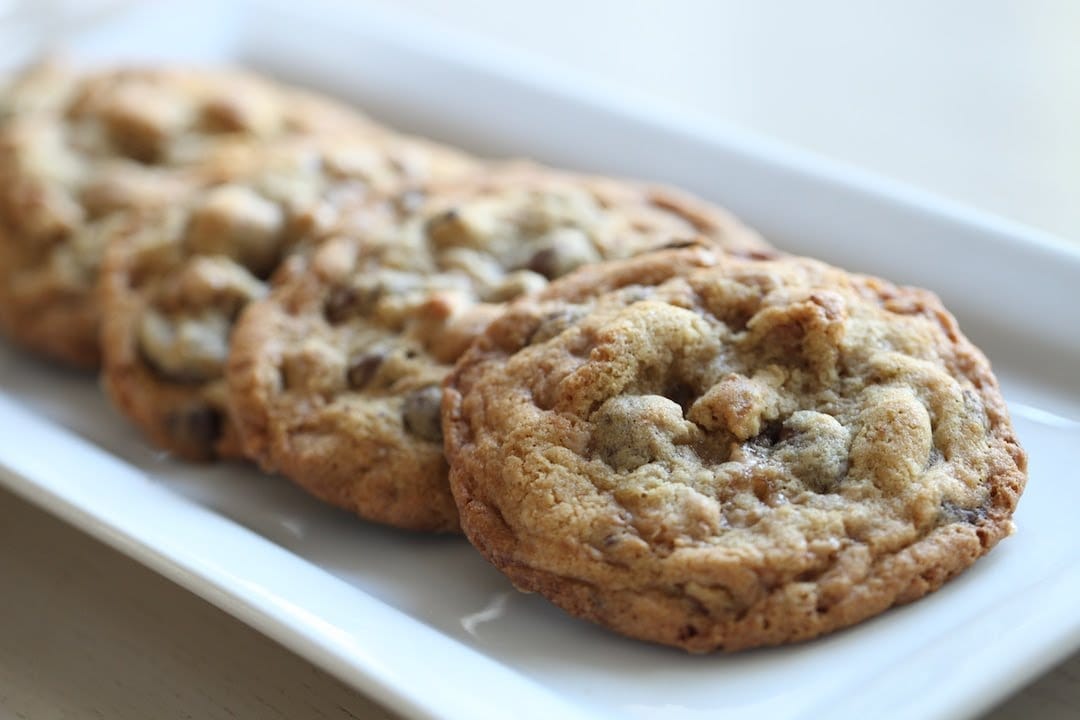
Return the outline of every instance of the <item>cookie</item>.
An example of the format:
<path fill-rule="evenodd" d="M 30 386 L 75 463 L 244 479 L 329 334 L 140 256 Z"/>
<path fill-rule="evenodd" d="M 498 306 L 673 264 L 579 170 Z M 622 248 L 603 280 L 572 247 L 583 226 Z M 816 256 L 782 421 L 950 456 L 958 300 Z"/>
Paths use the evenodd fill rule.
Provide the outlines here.
<path fill-rule="evenodd" d="M 180 204 L 130 217 L 112 232 L 101 273 L 103 383 L 113 403 L 158 446 L 191 461 L 241 457 L 243 453 L 227 403 L 223 372 L 233 323 L 246 304 L 267 294 L 267 281 L 287 254 L 304 251 L 308 244 L 317 242 L 347 209 L 420 182 L 464 174 L 473 168 L 473 162 L 457 152 L 416 139 L 366 133 L 330 133 L 278 143 L 264 150 L 255 169 L 243 176 L 193 194 Z"/>
<path fill-rule="evenodd" d="M 322 499 L 379 522 L 410 529 L 436 531 L 457 530 L 457 513 L 448 490 L 439 416 L 440 383 L 454 361 L 506 301 L 546 286 L 550 280 L 586 263 L 632 255 L 658 246 L 700 239 L 749 252 L 770 252 L 761 239 L 722 211 L 669 190 L 558 173 L 526 165 L 496 166 L 466 182 L 415 190 L 354 215 L 348 228 L 308 258 L 297 257 L 284 266 L 282 279 L 267 299 L 250 304 L 236 327 L 226 375 L 245 450 L 267 470 L 281 472 Z"/>
<path fill-rule="evenodd" d="M 1011 516 L 1026 482 L 1026 464 L 990 366 L 934 295 L 797 257 L 750 261 L 698 249 L 684 249 L 586 269 L 509 308 L 461 358 L 445 384 L 443 420 L 451 484 L 464 531 L 475 546 L 521 590 L 540 592 L 567 612 L 637 638 L 704 653 L 802 641 L 847 626 L 933 591 L 1014 531 Z"/>
<path fill-rule="evenodd" d="M 0 96 L 0 332 L 33 351 L 75 366 L 96 367 L 99 361 L 98 333 L 101 314 L 94 292 L 105 236 L 112 233 L 120 213 L 176 204 L 198 189 L 241 173 L 258 160 L 265 142 L 345 128 L 375 132 L 375 126 L 362 116 L 332 102 L 237 71 L 181 69 L 111 69 L 82 74 L 59 64 L 42 64 L 17 77 Z"/>

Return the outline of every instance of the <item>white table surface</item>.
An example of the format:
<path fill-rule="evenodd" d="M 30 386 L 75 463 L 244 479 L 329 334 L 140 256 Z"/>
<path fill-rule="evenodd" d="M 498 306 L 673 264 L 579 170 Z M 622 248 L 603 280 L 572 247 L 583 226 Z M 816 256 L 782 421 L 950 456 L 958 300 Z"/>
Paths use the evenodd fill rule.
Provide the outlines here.
<path fill-rule="evenodd" d="M 550 60 L 575 73 L 581 73 L 846 162 L 1080 242 L 1080 3 L 1069 0 L 987 0 L 866 2 L 827 0 L 812 3 L 631 0 L 547 0 L 528 3 L 493 0 L 379 0 Z M 392 718 L 367 699 L 198 598 L 7 493 L 0 490 L 0 718 Z M 1079 653 L 985 716 L 994 720 L 1080 717 L 1080 657 Z"/>

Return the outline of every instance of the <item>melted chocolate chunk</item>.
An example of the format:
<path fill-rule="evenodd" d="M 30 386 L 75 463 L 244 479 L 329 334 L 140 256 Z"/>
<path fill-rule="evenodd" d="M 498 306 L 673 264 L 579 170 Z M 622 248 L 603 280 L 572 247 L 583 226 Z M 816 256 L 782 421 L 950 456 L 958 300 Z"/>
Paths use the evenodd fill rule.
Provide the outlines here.
<path fill-rule="evenodd" d="M 352 307 L 357 299 L 355 290 L 348 287 L 336 287 L 331 290 L 326 299 L 324 307 L 324 313 L 327 321 L 333 324 L 339 324 L 345 320 L 350 316 Z"/>
<path fill-rule="evenodd" d="M 327 321 L 333 324 L 340 324 L 358 315 L 363 315 L 369 312 L 382 294 L 382 287 L 357 288 L 350 286 L 334 287 L 327 296 L 324 306 L 324 313 Z"/>
<path fill-rule="evenodd" d="M 787 439 L 793 434 L 791 430 L 786 430 L 782 421 L 777 420 L 768 422 L 759 434 L 749 439 L 748 443 L 764 448 L 771 447 L 782 441 Z"/>
<path fill-rule="evenodd" d="M 408 432 L 424 440 L 438 442 L 442 440 L 442 432 L 440 414 L 440 409 L 442 398 L 442 389 L 436 385 L 430 385 L 412 392 L 405 398 L 402 413 L 403 423 Z"/>
<path fill-rule="evenodd" d="M 974 525 L 984 520 L 987 515 L 987 510 L 985 506 L 970 508 L 959 506 L 949 501 L 943 501 L 941 507 L 941 513 L 944 523 L 949 523 L 960 522 Z"/>
<path fill-rule="evenodd" d="M 539 274 L 550 280 L 558 276 L 560 267 L 560 260 L 557 249 L 551 247 L 547 247 L 538 251 L 531 257 L 526 265 L 527 269 Z"/>
<path fill-rule="evenodd" d="M 354 389 L 361 389 L 368 385 L 374 378 L 385 357 L 382 353 L 367 353 L 351 361 L 347 370 L 347 379 L 350 387 Z"/>
<path fill-rule="evenodd" d="M 223 427 L 223 417 L 220 411 L 205 405 L 198 405 L 170 413 L 166 420 L 167 431 L 176 439 L 177 444 L 197 448 L 199 453 L 209 457 L 214 454 L 214 446 L 219 438 Z"/>

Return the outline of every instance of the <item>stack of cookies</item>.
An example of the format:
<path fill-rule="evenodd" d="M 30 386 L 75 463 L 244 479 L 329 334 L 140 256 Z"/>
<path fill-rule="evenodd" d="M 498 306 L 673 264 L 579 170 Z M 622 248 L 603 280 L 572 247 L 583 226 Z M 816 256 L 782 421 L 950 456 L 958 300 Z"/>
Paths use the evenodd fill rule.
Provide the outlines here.
<path fill-rule="evenodd" d="M 123 68 L 82 73 L 45 63 L 14 79 L 0 98 L 0 329 L 13 342 L 52 360 L 100 371 L 109 397 L 155 446 L 192 461 L 245 458 L 368 520 L 417 531 L 460 532 L 520 589 L 539 592 L 564 609 L 630 636 L 699 652 L 795 642 L 847 626 L 936 589 L 1013 531 L 1011 517 L 1026 481 L 1026 462 L 989 365 L 933 294 L 781 253 L 722 209 L 672 188 L 567 173 L 522 162 L 490 162 L 380 126 L 350 107 L 243 72 L 177 68 Z"/>

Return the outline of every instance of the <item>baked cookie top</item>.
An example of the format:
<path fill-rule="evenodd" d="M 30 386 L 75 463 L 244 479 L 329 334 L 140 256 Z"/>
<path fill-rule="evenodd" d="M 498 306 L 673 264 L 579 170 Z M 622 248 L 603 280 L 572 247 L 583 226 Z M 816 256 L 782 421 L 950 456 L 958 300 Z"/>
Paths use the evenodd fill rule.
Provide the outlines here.
<path fill-rule="evenodd" d="M 33 67 L 13 81 L 0 96 L 0 329 L 28 348 L 75 365 L 92 366 L 98 363 L 97 328 L 100 313 L 92 293 L 105 242 L 119 213 L 173 204 L 195 189 L 243 173 L 257 160 L 265 144 L 283 138 L 349 128 L 356 132 L 381 132 L 368 120 L 336 103 L 238 71 L 222 70 L 122 68 L 80 73 L 61 65 L 48 63 Z"/>
<path fill-rule="evenodd" d="M 192 194 L 176 205 L 132 216 L 112 234 L 101 273 L 103 319 L 103 381 L 112 399 L 158 446 L 192 460 L 242 456 L 242 449 L 227 407 L 223 372 L 233 323 L 246 304 L 267 294 L 267 280 L 286 256 L 318 241 L 351 208 L 417 183 L 462 175 L 474 167 L 473 161 L 455 151 L 413 138 L 352 133 L 328 133 L 278 142 L 267 147 L 245 175 Z"/>
<path fill-rule="evenodd" d="M 700 652 L 793 642 L 843 627 L 934 590 L 1012 532 L 1011 516 L 1026 481 L 1026 462 L 989 365 L 933 294 L 794 257 L 750 261 L 691 247 L 585 269 L 512 306 L 459 361 L 446 383 L 443 417 L 451 482 L 465 532 L 482 553 L 522 589 L 540 592 L 568 611 L 631 636 Z"/>
<path fill-rule="evenodd" d="M 698 239 L 747 252 L 770 252 L 763 241 L 724 212 L 698 200 L 664 189 L 559 173 L 525 165 L 495 166 L 465 182 L 412 190 L 388 202 L 369 206 L 352 216 L 348 227 L 308 258 L 290 260 L 270 297 L 250 305 L 237 326 L 228 368 L 230 397 L 247 451 L 267 469 L 278 470 L 318 496 L 373 520 L 411 529 L 456 530 L 458 517 L 447 487 L 439 414 L 441 381 L 459 355 L 509 299 L 544 288 L 550 280 L 587 263 L 631 255 L 668 244 Z"/>

